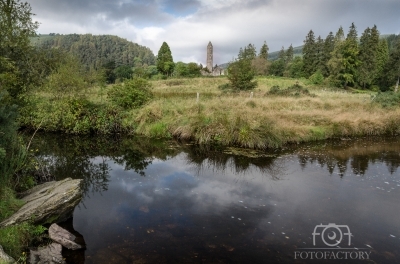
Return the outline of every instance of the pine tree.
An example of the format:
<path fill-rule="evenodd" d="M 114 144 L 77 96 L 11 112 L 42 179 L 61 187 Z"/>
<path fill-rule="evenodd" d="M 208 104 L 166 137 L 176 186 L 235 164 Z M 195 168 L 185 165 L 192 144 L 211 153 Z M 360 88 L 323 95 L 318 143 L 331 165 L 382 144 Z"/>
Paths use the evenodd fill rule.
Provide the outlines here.
<path fill-rule="evenodd" d="M 377 66 L 375 79 L 375 83 L 380 79 L 383 74 L 383 70 L 388 60 L 389 56 L 389 47 L 386 39 L 380 39 L 378 47 L 378 49 L 376 57 L 376 62 Z"/>
<path fill-rule="evenodd" d="M 359 61 L 357 57 L 359 52 L 358 48 L 357 37 L 357 30 L 353 22 L 348 33 L 347 38 L 343 40 L 344 36 L 342 27 L 340 27 L 335 37 L 335 43 L 331 58 L 328 63 L 329 70 L 330 74 L 329 78 L 333 84 L 347 88 L 347 85 L 352 85 L 355 81 L 355 77 L 357 73 L 357 68 L 359 64 Z"/>
<path fill-rule="evenodd" d="M 163 73 L 165 75 L 171 75 L 174 69 L 174 64 L 172 55 L 169 47 L 167 43 L 165 42 L 164 41 L 158 53 L 156 65 L 159 72 Z"/>
<path fill-rule="evenodd" d="M 303 70 L 304 74 L 307 78 L 313 74 L 316 70 L 316 55 L 315 38 L 314 33 L 311 29 L 304 40 L 303 53 L 303 64 L 304 62 Z"/>
<path fill-rule="evenodd" d="M 324 67 L 324 41 L 319 35 L 318 37 L 315 44 L 316 52 L 316 69 L 320 71 L 322 74 L 322 70 Z"/>
<path fill-rule="evenodd" d="M 368 86 L 370 86 L 376 77 L 378 73 L 377 57 L 378 53 L 379 45 L 379 33 L 375 25 L 371 30 L 369 27 L 365 30 L 360 39 L 360 46 L 359 50 L 360 50 L 358 58 L 360 62 L 360 66 L 358 70 L 358 82 L 364 89 Z"/>
<path fill-rule="evenodd" d="M 286 65 L 292 62 L 294 57 L 294 52 L 292 44 L 291 44 L 287 50 L 286 49 L 285 56 L 285 61 Z"/>
<path fill-rule="evenodd" d="M 329 76 L 329 69 L 327 65 L 329 60 L 331 59 L 331 53 L 333 52 L 334 48 L 335 41 L 333 40 L 335 39 L 332 32 L 330 32 L 326 38 L 325 37 L 322 55 L 321 68 L 321 72 L 325 78 Z"/>
<path fill-rule="evenodd" d="M 268 60 L 268 54 L 269 48 L 265 40 L 264 43 L 261 48 L 260 50 L 259 57 L 261 58 L 265 58 L 263 59 Z"/>
<path fill-rule="evenodd" d="M 383 73 L 380 79 L 380 88 L 382 91 L 386 91 L 397 84 L 399 80 L 400 76 L 400 41 L 397 41 L 391 51 L 389 55 L 389 58 L 383 69 Z"/>

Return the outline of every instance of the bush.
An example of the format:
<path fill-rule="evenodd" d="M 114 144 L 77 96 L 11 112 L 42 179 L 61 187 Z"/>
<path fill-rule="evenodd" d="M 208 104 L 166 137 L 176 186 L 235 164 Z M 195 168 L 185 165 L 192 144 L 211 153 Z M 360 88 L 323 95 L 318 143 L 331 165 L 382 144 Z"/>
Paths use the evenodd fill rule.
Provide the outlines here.
<path fill-rule="evenodd" d="M 314 97 L 316 96 L 308 91 L 308 89 L 304 88 L 300 85 L 299 84 L 295 84 L 295 85 L 289 87 L 285 89 L 282 89 L 278 86 L 273 86 L 268 93 L 268 95 L 290 96 L 297 97 L 301 96 L 302 95 Z"/>
<path fill-rule="evenodd" d="M 387 108 L 392 107 L 396 107 L 400 106 L 400 93 L 396 93 L 391 91 L 387 92 L 380 92 L 377 94 L 375 98 L 372 98 L 373 102 L 381 104 L 383 107 Z"/>
<path fill-rule="evenodd" d="M 126 109 L 133 108 L 138 108 L 145 104 L 152 98 L 152 94 L 150 90 L 151 84 L 147 80 L 140 78 L 134 78 L 134 79 L 126 82 L 122 84 L 115 85 L 109 90 L 108 95 L 109 99 L 115 104 Z"/>
<path fill-rule="evenodd" d="M 321 85 L 324 81 L 324 77 L 320 70 L 318 70 L 318 71 L 314 73 L 314 74 L 309 77 L 309 81 L 313 84 L 317 85 Z"/>

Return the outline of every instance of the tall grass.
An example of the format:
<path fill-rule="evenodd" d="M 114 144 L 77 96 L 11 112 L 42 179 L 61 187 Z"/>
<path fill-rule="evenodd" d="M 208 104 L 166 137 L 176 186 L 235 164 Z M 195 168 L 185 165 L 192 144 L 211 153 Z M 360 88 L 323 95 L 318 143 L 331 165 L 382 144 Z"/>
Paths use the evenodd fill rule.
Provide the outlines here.
<path fill-rule="evenodd" d="M 262 149 L 281 146 L 284 144 L 344 137 L 368 135 L 400 134 L 400 108 L 384 108 L 379 104 L 371 102 L 371 93 L 352 93 L 347 91 L 312 85 L 305 79 L 267 78 L 258 78 L 258 87 L 252 91 L 233 93 L 226 93 L 217 88 L 228 82 L 227 78 L 205 78 L 161 80 L 152 81 L 154 99 L 140 109 L 125 110 L 119 114 L 121 126 L 134 133 L 154 137 L 174 137 L 180 139 L 190 139 L 202 144 L 212 143 Z M 315 96 L 311 97 L 304 93 L 300 93 L 294 97 L 275 95 L 269 93 L 272 87 L 278 86 L 283 89 L 297 85 L 302 86 Z M 92 103 L 98 105 L 100 101 L 106 106 L 113 106 L 107 99 L 99 96 L 99 88 L 88 90 L 88 98 Z M 201 94 L 197 103 L 197 93 Z"/>

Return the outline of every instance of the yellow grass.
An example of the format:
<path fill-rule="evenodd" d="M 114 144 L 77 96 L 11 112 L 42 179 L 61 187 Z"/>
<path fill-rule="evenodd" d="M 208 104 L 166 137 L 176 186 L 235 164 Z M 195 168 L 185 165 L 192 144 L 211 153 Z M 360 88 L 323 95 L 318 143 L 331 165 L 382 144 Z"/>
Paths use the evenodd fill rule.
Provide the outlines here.
<path fill-rule="evenodd" d="M 228 82 L 225 78 L 199 78 L 195 79 L 184 79 L 174 85 L 168 85 L 168 81 L 158 81 L 153 83 L 156 97 L 153 101 L 140 110 L 131 111 L 129 116 L 137 125 L 136 133 L 152 136 L 173 136 L 177 138 L 194 139 L 200 143 L 219 142 L 226 145 L 236 145 L 255 148 L 278 147 L 285 143 L 318 140 L 336 137 L 348 137 L 366 135 L 396 134 L 400 132 L 400 109 L 388 110 L 371 103 L 370 94 L 354 94 L 344 91 L 334 91 L 328 88 L 316 87 L 310 87 L 303 81 L 288 79 L 262 78 L 258 79 L 259 85 L 253 92 L 253 98 L 249 92 L 242 92 L 238 94 L 226 94 L 218 89 L 218 85 Z M 295 98 L 291 97 L 271 96 L 266 93 L 273 85 L 280 85 L 283 89 L 297 82 L 311 91 L 316 97 L 304 97 Z M 199 103 L 195 100 L 197 92 L 201 93 Z"/>

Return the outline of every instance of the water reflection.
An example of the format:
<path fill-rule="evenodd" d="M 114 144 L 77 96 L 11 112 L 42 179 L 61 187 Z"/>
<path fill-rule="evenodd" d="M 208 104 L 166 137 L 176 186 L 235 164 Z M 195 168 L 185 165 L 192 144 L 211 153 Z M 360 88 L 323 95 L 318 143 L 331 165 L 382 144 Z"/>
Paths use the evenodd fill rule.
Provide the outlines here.
<path fill-rule="evenodd" d="M 129 263 L 136 262 L 151 263 L 220 262 L 255 263 L 276 262 L 293 263 L 293 252 L 302 247 L 312 247 L 311 233 L 317 224 L 337 223 L 349 225 L 354 236 L 351 247 L 363 247 L 370 244 L 374 262 L 390 263 L 400 257 L 400 225 L 397 221 L 400 195 L 400 177 L 397 171 L 400 163 L 400 140 L 396 139 L 338 141 L 302 145 L 277 151 L 272 150 L 254 154 L 249 158 L 224 149 L 204 148 L 168 141 L 149 142 L 144 139 L 131 139 L 121 138 L 105 139 L 97 138 L 85 140 L 67 137 L 61 140 L 53 138 L 37 137 L 35 144 L 40 147 L 39 158 L 48 159 L 49 170 L 59 178 L 70 176 L 84 179 L 85 201 L 74 212 L 73 227 L 84 236 L 87 246 L 85 263 Z"/>

